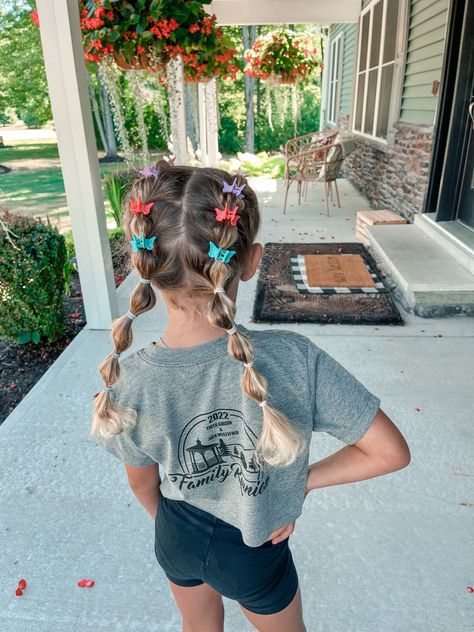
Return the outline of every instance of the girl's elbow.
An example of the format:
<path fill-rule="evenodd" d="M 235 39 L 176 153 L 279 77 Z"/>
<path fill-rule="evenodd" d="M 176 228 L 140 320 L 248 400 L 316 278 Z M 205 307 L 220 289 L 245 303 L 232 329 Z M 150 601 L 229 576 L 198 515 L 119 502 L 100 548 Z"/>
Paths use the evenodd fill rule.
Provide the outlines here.
<path fill-rule="evenodd" d="M 411 455 L 409 447 L 404 439 L 403 442 L 392 452 L 388 455 L 386 455 L 385 460 L 387 465 L 391 471 L 396 471 L 402 469 L 406 467 L 410 464 L 411 459 Z"/>

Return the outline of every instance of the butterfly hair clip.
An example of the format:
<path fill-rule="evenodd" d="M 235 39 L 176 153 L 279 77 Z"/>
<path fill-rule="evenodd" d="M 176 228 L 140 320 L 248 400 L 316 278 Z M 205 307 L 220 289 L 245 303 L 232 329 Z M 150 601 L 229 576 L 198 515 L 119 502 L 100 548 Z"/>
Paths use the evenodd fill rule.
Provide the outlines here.
<path fill-rule="evenodd" d="M 223 193 L 229 193 L 235 196 L 240 199 L 244 199 L 244 195 L 242 193 L 243 188 L 247 185 L 244 184 L 240 186 L 236 184 L 236 178 L 235 178 L 232 184 L 228 184 L 228 183 L 224 181 L 223 186 Z"/>
<path fill-rule="evenodd" d="M 143 234 L 139 236 L 132 232 L 132 240 L 130 240 L 132 251 L 136 253 L 140 249 L 146 249 L 152 251 L 154 242 L 156 240 L 156 236 L 153 236 L 147 239 Z"/>
<path fill-rule="evenodd" d="M 240 217 L 240 216 L 236 214 L 238 210 L 237 204 L 231 211 L 226 201 L 225 207 L 223 210 L 219 208 L 215 207 L 216 217 L 217 221 L 221 222 L 226 220 L 230 220 L 230 225 L 235 226 Z"/>
<path fill-rule="evenodd" d="M 214 242 L 210 241 L 209 244 L 209 250 L 208 255 L 215 260 L 219 260 L 225 263 L 228 263 L 232 257 L 236 254 L 236 251 L 229 250 L 225 250 L 218 247 Z"/>
<path fill-rule="evenodd" d="M 138 172 L 140 173 L 140 174 L 146 177 L 152 176 L 155 177 L 158 175 L 158 171 L 156 167 L 157 166 L 151 165 L 153 166 L 146 167 Z"/>
<path fill-rule="evenodd" d="M 140 194 L 137 199 L 138 200 L 130 199 L 130 210 L 132 214 L 137 215 L 141 213 L 144 215 L 149 215 L 154 203 L 152 202 L 148 204 L 144 204 L 142 200 Z"/>

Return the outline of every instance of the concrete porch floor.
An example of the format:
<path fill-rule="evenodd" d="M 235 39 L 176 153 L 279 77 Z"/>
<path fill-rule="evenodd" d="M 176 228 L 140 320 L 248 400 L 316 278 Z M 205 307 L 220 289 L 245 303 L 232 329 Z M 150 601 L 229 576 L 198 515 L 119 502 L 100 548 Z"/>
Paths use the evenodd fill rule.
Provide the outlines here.
<path fill-rule="evenodd" d="M 399 327 L 292 325 L 271 325 L 304 333 L 336 358 L 382 399 L 382 406 L 406 436 L 413 457 L 408 468 L 376 479 L 314 491 L 307 499 L 290 544 L 299 574 L 307 632 L 473 632 L 474 598 L 465 588 L 474 584 L 473 546 L 474 492 L 474 438 L 472 394 L 474 319 L 465 317 L 426 320 L 402 313 L 407 324 Z M 84 630 L 119 632 L 181 632 L 180 618 L 165 577 L 153 554 L 153 523 L 128 490 L 123 465 L 89 440 L 91 399 L 102 383 L 95 368 L 112 347 L 108 331 L 83 330 L 0 428 L 0 629 L 4 632 L 78 632 Z M 281 183 L 260 179 L 254 182 L 262 202 L 263 226 L 260 241 L 354 241 L 355 212 L 369 206 L 346 181 L 340 181 L 341 209 L 331 208 L 331 218 L 325 217 L 322 188 L 310 188 L 307 204 L 297 207 L 295 189 L 291 190 L 288 212 L 283 217 Z M 135 320 L 133 350 L 158 337 L 165 327 L 165 313 L 160 300 L 155 310 Z M 257 278 L 241 285 L 237 321 L 256 329 L 270 326 L 249 323 Z M 251 632 L 252 626 L 241 616 L 238 604 L 225 598 L 226 632 Z M 313 434 L 311 463 L 342 447 L 340 442 L 326 434 Z M 119 289 L 122 313 L 128 309 L 128 295 L 135 282 L 130 276 Z M 29 585 L 21 599 L 14 596 L 18 578 L 25 577 Z M 94 589 L 79 589 L 75 583 L 84 576 L 95 580 Z"/>

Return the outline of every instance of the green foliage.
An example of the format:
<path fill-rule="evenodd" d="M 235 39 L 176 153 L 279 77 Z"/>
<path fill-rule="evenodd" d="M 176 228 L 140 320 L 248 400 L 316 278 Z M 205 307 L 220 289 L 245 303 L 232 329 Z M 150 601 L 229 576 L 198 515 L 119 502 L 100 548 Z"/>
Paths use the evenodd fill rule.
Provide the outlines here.
<path fill-rule="evenodd" d="M 257 154 L 243 153 L 239 152 L 236 158 L 232 158 L 228 160 L 223 160 L 219 162 L 219 167 L 233 173 L 239 168 L 247 175 L 258 176 L 268 176 L 272 178 L 282 178 L 284 171 L 284 159 L 281 153 L 271 156 L 266 152 L 261 152 Z"/>
<path fill-rule="evenodd" d="M 239 131 L 237 123 L 234 118 L 228 115 L 224 115 L 220 117 L 218 136 L 219 151 L 224 154 L 235 154 L 243 149 L 243 145 L 244 143 Z"/>
<path fill-rule="evenodd" d="M 117 227 L 120 227 L 122 222 L 122 205 L 125 197 L 137 176 L 136 172 L 129 170 L 124 170 L 108 174 L 104 179 L 104 190 L 111 206 L 113 218 L 116 223 Z"/>
<path fill-rule="evenodd" d="M 13 340 L 21 343 L 46 341 L 51 342 L 61 337 L 65 333 L 64 312 L 66 247 L 64 237 L 51 227 L 38 220 L 5 212 L 1 218 L 0 235 L 0 338 Z"/>
<path fill-rule="evenodd" d="M 0 11 L 0 110 L 7 108 L 12 108 L 20 119 L 24 120 L 27 125 L 40 127 L 52 119 L 42 51 L 39 30 L 34 24 L 30 16 L 35 4 L 31 2 L 24 2 L 20 5 L 15 2 L 10 11 Z"/>

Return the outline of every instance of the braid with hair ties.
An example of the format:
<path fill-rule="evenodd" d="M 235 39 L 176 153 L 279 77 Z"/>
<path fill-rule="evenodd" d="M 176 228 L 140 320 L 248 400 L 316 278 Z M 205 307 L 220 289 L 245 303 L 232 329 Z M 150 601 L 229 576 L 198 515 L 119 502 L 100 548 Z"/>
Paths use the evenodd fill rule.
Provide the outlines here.
<path fill-rule="evenodd" d="M 212 295 L 209 307 L 208 318 L 211 325 L 227 330 L 228 336 L 228 353 L 237 360 L 244 363 L 244 371 L 242 377 L 242 387 L 245 393 L 261 405 L 263 416 L 263 425 L 261 434 L 255 446 L 255 455 L 258 460 L 262 459 L 272 466 L 285 466 L 291 464 L 304 448 L 304 440 L 291 424 L 284 414 L 267 403 L 267 379 L 253 366 L 254 350 L 250 338 L 236 329 L 234 322 L 236 311 L 236 304 L 225 292 L 224 286 L 231 273 L 230 266 L 220 260 L 214 260 L 206 270 L 212 288 Z M 222 222 L 214 228 L 215 242 L 221 249 L 229 249 L 238 239 L 238 229 L 229 222 Z M 238 212 L 242 214 L 245 210 L 245 202 L 237 197 L 231 204 L 238 206 Z M 224 204 L 220 198 L 217 203 L 222 206 L 230 202 L 230 194 L 225 195 Z M 239 185 L 245 184 L 238 175 Z"/>
<path fill-rule="evenodd" d="M 113 404 L 108 393 L 120 377 L 119 357 L 132 343 L 132 321 L 139 315 L 153 308 L 156 302 L 155 288 L 169 292 L 169 299 L 176 307 L 181 308 L 174 295 L 177 290 L 191 298 L 197 313 L 206 316 L 212 326 L 228 332 L 228 354 L 245 365 L 241 383 L 244 392 L 262 408 L 263 426 L 255 448 L 255 458 L 274 466 L 284 466 L 292 463 L 304 447 L 304 440 L 285 415 L 267 403 L 267 380 L 254 366 L 254 349 L 250 338 L 235 327 L 236 303 L 226 292 L 226 283 L 231 282 L 242 265 L 258 231 L 260 218 L 256 195 L 241 175 L 233 176 L 223 170 L 170 165 L 160 160 L 154 170 L 148 169 L 134 184 L 125 202 L 123 225 L 127 237 L 142 238 L 137 249 L 132 248 L 132 263 L 140 275 L 140 282 L 132 292 L 129 313 L 114 321 L 112 328 L 114 349 L 98 367 L 106 388 L 95 396 L 93 421 L 91 434 L 107 438 L 135 425 L 137 420 L 137 412 Z M 210 256 L 209 248 L 211 240 L 220 249 L 234 248 L 235 256 L 225 258 L 228 263 Z M 226 204 L 233 207 L 233 219 L 229 221 Z M 226 218 L 217 220 L 216 207 Z M 245 194 L 240 194 L 245 185 Z"/>
<path fill-rule="evenodd" d="M 131 428 L 135 425 L 137 416 L 135 411 L 122 407 L 113 406 L 109 395 L 112 385 L 118 381 L 120 376 L 120 366 L 118 360 L 121 354 L 129 348 L 133 341 L 132 324 L 133 320 L 141 314 L 152 309 L 156 303 L 156 295 L 151 283 L 157 264 L 157 258 L 153 251 L 139 248 L 132 256 L 133 264 L 141 275 L 139 283 L 134 289 L 130 298 L 130 309 L 126 314 L 113 322 L 111 332 L 115 349 L 102 362 L 99 366 L 99 371 L 106 385 L 104 390 L 97 394 L 94 403 L 94 414 L 91 434 L 106 438 L 119 433 L 125 428 Z M 153 214 L 145 215 L 141 213 L 133 216 L 129 223 L 130 231 L 135 234 L 148 236 L 151 232 L 153 225 Z"/>

